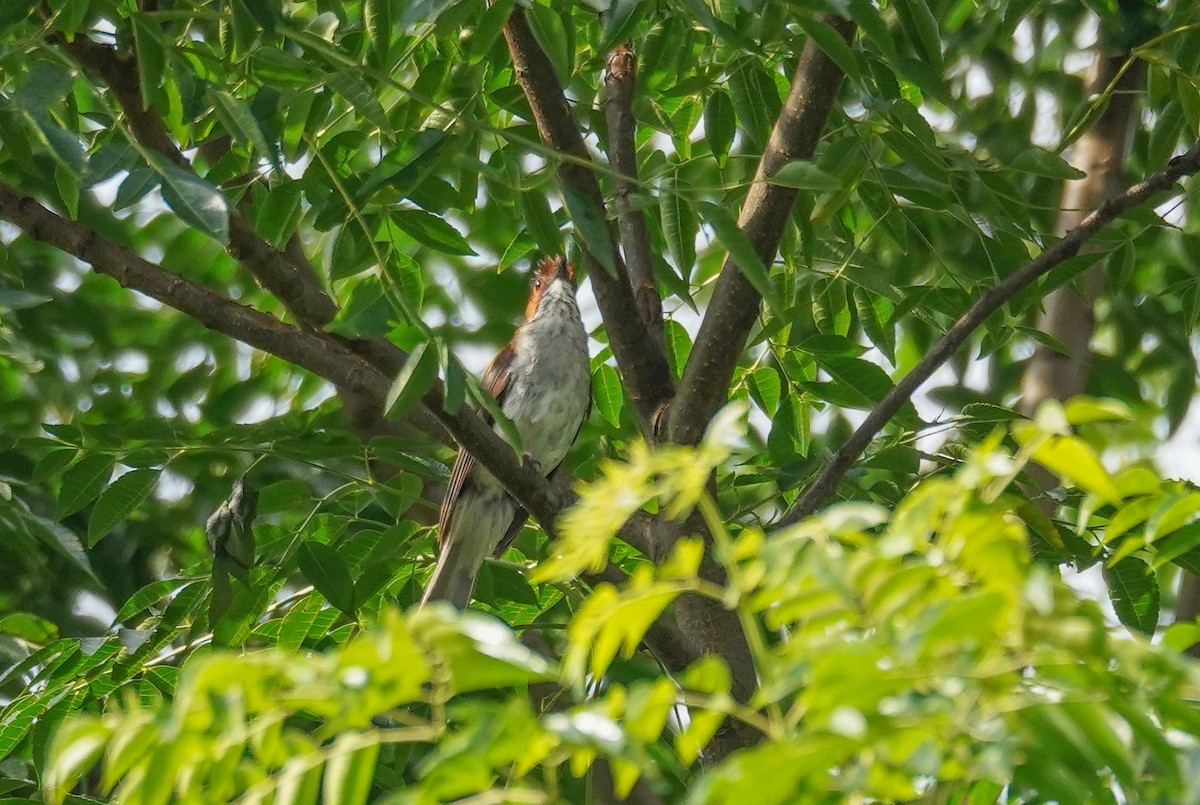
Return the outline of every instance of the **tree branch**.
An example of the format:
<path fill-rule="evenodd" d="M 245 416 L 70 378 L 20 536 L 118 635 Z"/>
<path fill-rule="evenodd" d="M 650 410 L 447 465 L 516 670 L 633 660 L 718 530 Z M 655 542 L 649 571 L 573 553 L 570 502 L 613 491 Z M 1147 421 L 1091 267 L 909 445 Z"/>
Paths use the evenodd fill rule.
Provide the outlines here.
<path fill-rule="evenodd" d="M 63 218 L 15 188 L 0 183 L 0 218 L 13 224 L 32 237 L 67 252 L 129 289 L 136 290 L 198 321 L 202 325 L 299 366 L 335 384 L 363 395 L 382 408 L 397 368 L 391 353 L 380 353 L 378 344 L 300 328 L 220 296 L 195 282 L 169 272 L 77 222 Z M 426 409 L 414 410 L 414 425 L 428 425 L 427 418 L 434 418 L 433 432 L 449 431 L 457 442 L 471 452 L 485 469 L 494 475 L 548 533 L 553 534 L 555 520 L 565 504 L 540 473 L 522 463 L 508 444 L 473 411 L 463 406 L 454 415 L 443 410 L 441 386 L 437 385 L 422 398 Z M 650 556 L 648 515 L 638 514 L 617 533 L 621 539 Z"/>
<path fill-rule="evenodd" d="M 935 344 L 916 366 L 872 409 L 862 424 L 840 448 L 814 482 L 779 521 L 778 526 L 790 525 L 812 514 L 831 497 L 841 479 L 878 433 L 912 395 L 970 336 L 990 315 L 1027 286 L 1079 252 L 1088 240 L 1123 214 L 1148 201 L 1157 194 L 1170 188 L 1183 178 L 1200 172 L 1200 140 L 1188 152 L 1171 160 L 1167 167 L 1121 194 L 1106 201 L 1057 242 L 983 294 Z"/>
<path fill-rule="evenodd" d="M 665 348 L 661 300 L 654 278 L 649 235 L 642 210 L 631 205 L 630 197 L 637 192 L 636 121 L 632 108 L 636 88 L 637 64 L 635 55 L 624 45 L 619 45 L 608 57 L 605 79 L 608 94 L 605 105 L 608 159 L 617 174 L 615 182 L 615 196 L 622 247 L 639 314 L 661 349 Z"/>
<path fill-rule="evenodd" d="M 607 220 L 603 194 L 594 170 L 586 165 L 591 160 L 579 130 L 571 115 L 554 67 L 536 40 L 521 8 L 516 7 L 503 29 L 519 83 L 530 105 L 541 137 L 548 146 L 575 159 L 561 161 L 556 170 L 565 192 L 571 192 L 592 207 L 601 220 Z M 652 347 L 654 343 L 640 315 L 618 248 L 605 223 L 615 266 L 615 276 L 609 273 L 584 244 L 587 268 L 606 327 L 613 353 L 621 370 L 643 434 L 652 436 L 655 411 L 673 395 L 671 375 L 663 350 Z"/>
<path fill-rule="evenodd" d="M 332 321 L 338 311 L 336 305 L 324 290 L 311 266 L 298 264 L 259 236 L 245 216 L 237 211 L 231 211 L 229 220 L 230 240 L 226 247 L 230 255 L 247 268 L 259 283 L 276 297 L 300 323 L 319 329 Z M 193 167 L 177 146 L 159 117 L 142 106 L 141 88 L 135 59 L 81 35 L 69 42 L 59 35 L 53 40 L 75 58 L 83 68 L 108 86 L 128 121 L 131 134 L 138 143 L 161 154 L 178 168 L 194 173 Z"/>
<path fill-rule="evenodd" d="M 297 321 L 318 329 L 331 322 L 337 312 L 336 304 L 324 291 L 317 271 L 309 260 L 296 236 L 292 237 L 283 252 L 277 250 L 256 232 L 244 214 L 245 198 L 230 218 L 230 240 L 226 251 L 253 275 L 263 287 L 276 296 Z M 131 133 L 137 142 L 161 154 L 182 170 L 194 172 L 194 168 L 175 143 L 158 115 L 142 106 L 140 79 L 134 58 L 83 36 L 76 37 L 72 42 L 58 35 L 54 41 L 69 53 L 89 72 L 107 85 L 127 119 Z M 402 425 L 382 418 L 382 407 L 342 386 L 336 386 L 349 422 L 365 441 L 376 435 L 403 432 Z M 405 357 L 402 351 L 384 339 L 371 339 L 377 342 L 371 360 L 386 374 L 396 374 L 398 367 L 390 372 L 384 367 L 402 365 Z M 448 435 L 437 421 L 421 412 L 415 412 L 423 420 L 419 427 L 444 443 L 449 443 Z M 216 154 L 205 158 L 215 159 L 229 149 L 230 137 L 222 136 Z"/>
<path fill-rule="evenodd" d="M 765 265 L 772 265 L 798 190 L 770 184 L 769 180 L 786 162 L 812 157 L 844 78 L 841 70 L 811 38 L 803 49 L 785 104 L 775 124 L 739 218 L 739 224 Z M 726 258 L 688 361 L 678 393 L 670 406 L 666 430 L 667 441 L 680 444 L 696 444 L 714 413 L 726 402 L 733 373 L 759 312 L 762 299 L 731 257 Z M 827 17 L 824 21 L 848 42 L 855 31 L 853 22 L 837 17 Z"/>

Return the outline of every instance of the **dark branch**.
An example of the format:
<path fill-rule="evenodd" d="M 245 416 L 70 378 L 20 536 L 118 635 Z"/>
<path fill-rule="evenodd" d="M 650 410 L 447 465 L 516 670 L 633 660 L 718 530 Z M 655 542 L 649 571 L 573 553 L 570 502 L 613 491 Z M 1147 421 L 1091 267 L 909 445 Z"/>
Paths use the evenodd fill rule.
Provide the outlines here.
<path fill-rule="evenodd" d="M 1030 284 L 1077 254 L 1088 240 L 1123 214 L 1148 201 L 1157 194 L 1170 188 L 1183 178 L 1200 172 L 1200 141 L 1186 153 L 1171 160 L 1167 167 L 1121 194 L 1105 202 L 1056 243 L 982 295 L 934 345 L 922 359 L 872 410 L 862 424 L 840 448 L 814 482 L 779 521 L 778 526 L 790 525 L 812 514 L 831 497 L 843 476 L 874 438 L 915 392 L 971 335 L 990 315 Z"/>
<path fill-rule="evenodd" d="M 654 278 L 649 235 L 642 210 L 632 205 L 629 198 L 637 192 L 636 122 L 632 107 L 636 89 L 637 63 L 635 55 L 624 45 L 620 45 L 608 57 L 605 79 L 608 94 L 605 103 L 608 159 L 617 175 L 615 182 L 615 197 L 622 248 L 639 313 L 646 326 L 663 349 L 662 303 Z"/>
<path fill-rule="evenodd" d="M 255 277 L 261 285 L 277 297 L 296 320 L 311 327 L 319 328 L 331 322 L 337 311 L 335 302 L 326 294 L 318 278 L 319 274 L 304 252 L 298 237 L 293 236 L 282 253 L 259 235 L 244 215 L 246 196 L 230 219 L 230 241 L 226 250 Z M 194 168 L 181 152 L 157 114 L 142 105 L 140 79 L 134 58 L 80 35 L 70 42 L 60 37 L 54 40 L 66 50 L 89 72 L 108 86 L 127 120 L 131 134 L 137 142 L 161 154 L 180 169 L 192 172 Z M 403 432 L 403 424 L 384 420 L 380 406 L 339 384 L 337 389 L 350 423 L 365 441 L 375 435 Z M 387 374 L 394 374 L 399 368 L 389 371 L 384 367 L 402 365 L 405 357 L 402 351 L 384 339 L 372 339 L 375 344 L 373 363 Z M 231 140 L 227 135 L 210 141 L 201 151 L 211 163 L 220 157 L 230 148 Z M 420 410 L 413 415 L 423 418 L 421 428 L 444 443 L 450 441 L 442 426 Z"/>
<path fill-rule="evenodd" d="M 337 312 L 336 304 L 326 293 L 311 265 L 298 263 L 276 249 L 260 236 L 242 213 L 235 211 L 230 214 L 230 241 L 226 248 L 230 255 L 247 268 L 259 283 L 276 297 L 298 321 L 312 327 L 321 327 L 332 321 Z M 84 36 L 78 36 L 70 42 L 59 36 L 55 41 L 77 60 L 85 70 L 105 83 L 109 88 L 128 121 L 130 132 L 138 143 L 161 154 L 176 167 L 193 173 L 193 167 L 177 146 L 158 115 L 143 107 L 139 77 L 134 59 L 109 46 L 101 45 Z"/>
<path fill-rule="evenodd" d="M 740 215 L 739 224 L 765 265 L 772 265 L 798 191 L 767 183 L 786 162 L 812 157 L 838 93 L 843 77 L 841 69 L 810 39 L 806 44 L 793 77 L 791 89 L 769 139 Z M 666 431 L 667 441 L 680 444 L 696 444 L 714 413 L 726 402 L 733 373 L 760 310 L 761 297 L 731 258 L 727 256 L 691 352 L 677 396 L 670 407 Z M 830 16 L 824 21 L 848 42 L 854 33 L 853 22 Z"/>
<path fill-rule="evenodd" d="M 503 29 L 519 83 L 531 107 L 541 138 L 551 148 L 575 159 L 560 161 L 557 172 L 564 189 L 583 199 L 606 221 L 604 198 L 595 171 L 589 166 L 590 157 L 578 128 L 571 115 L 554 67 L 532 33 L 523 10 L 517 7 Z M 663 351 L 654 347 L 654 341 L 640 315 L 625 267 L 609 231 L 616 276 L 606 270 L 592 253 L 585 248 L 586 263 L 614 355 L 621 370 L 643 433 L 651 436 L 654 412 L 673 395 L 671 375 Z"/>
<path fill-rule="evenodd" d="M 382 408 L 391 384 L 390 377 L 398 371 L 391 353 L 380 354 L 374 342 L 353 341 L 336 335 L 302 329 L 225 298 L 188 279 L 166 271 L 119 244 L 74 221 L 63 218 L 16 189 L 0 183 L 0 218 L 13 224 L 32 237 L 71 254 L 127 288 L 135 290 L 198 321 L 202 325 L 306 369 L 340 387 L 344 387 L 364 396 Z M 452 415 L 443 410 L 441 388 L 436 386 L 422 400 L 429 411 L 419 408 L 411 415 L 415 425 L 436 435 L 444 432 L 438 422 L 514 495 L 548 533 L 553 533 L 554 522 L 564 505 L 545 478 L 519 460 L 511 446 L 492 430 L 478 415 L 464 407 Z M 648 515 L 637 515 L 617 535 L 638 550 L 649 555 Z M 431 427 L 426 419 L 436 418 Z"/>
<path fill-rule="evenodd" d="M 124 287 L 138 291 L 193 318 L 206 327 L 231 337 L 311 371 L 336 385 L 348 387 L 382 402 L 390 385 L 386 377 L 335 337 L 290 326 L 269 315 L 231 301 L 192 281 L 169 272 L 145 260 L 132 251 L 76 222 L 63 218 L 14 188 L 0 184 L 0 217 L 17 226 L 33 238 L 58 248 L 89 264 L 98 272 L 112 277 Z M 437 437 L 445 431 L 426 411 L 419 411 L 412 418 L 413 424 Z"/>

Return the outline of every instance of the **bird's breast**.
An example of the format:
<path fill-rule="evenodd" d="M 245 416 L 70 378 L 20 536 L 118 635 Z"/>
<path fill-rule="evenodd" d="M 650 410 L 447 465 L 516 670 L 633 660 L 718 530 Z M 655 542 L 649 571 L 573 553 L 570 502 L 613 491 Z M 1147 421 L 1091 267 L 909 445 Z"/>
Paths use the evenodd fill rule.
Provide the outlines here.
<path fill-rule="evenodd" d="M 557 315 L 542 316 L 528 323 L 518 333 L 512 372 L 503 407 L 504 413 L 514 422 L 521 436 L 522 450 L 535 458 L 546 473 L 562 461 L 570 447 L 586 413 L 590 396 L 590 368 L 585 334 L 576 309 L 572 307 Z"/>

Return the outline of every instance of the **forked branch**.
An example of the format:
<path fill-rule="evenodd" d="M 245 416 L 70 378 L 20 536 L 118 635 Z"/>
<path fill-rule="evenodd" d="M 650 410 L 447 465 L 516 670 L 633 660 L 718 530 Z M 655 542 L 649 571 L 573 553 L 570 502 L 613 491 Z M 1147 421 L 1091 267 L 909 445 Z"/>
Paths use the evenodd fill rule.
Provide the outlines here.
<path fill-rule="evenodd" d="M 769 183 L 770 178 L 789 161 L 812 158 L 842 83 L 844 73 L 811 37 L 805 46 L 793 76 L 788 96 L 772 131 L 739 218 L 739 225 L 765 266 L 773 263 L 798 190 Z M 712 416 L 726 401 L 735 368 L 761 308 L 761 297 L 730 255 L 726 258 L 688 361 L 678 393 L 670 406 L 665 438 L 675 444 L 697 444 Z M 829 17 L 824 21 L 848 42 L 854 34 L 854 23 L 841 18 Z"/>
<path fill-rule="evenodd" d="M 589 213 L 603 223 L 614 268 L 611 275 L 595 254 L 585 248 L 587 268 L 615 358 L 623 376 L 643 434 L 651 436 L 654 412 L 673 395 L 673 385 L 664 352 L 652 346 L 654 341 L 639 313 L 626 268 L 607 224 L 606 209 L 602 191 L 578 126 L 571 115 L 562 87 L 551 61 L 535 38 L 522 9 L 513 9 L 504 32 L 519 83 L 531 107 L 541 138 L 551 149 L 575 158 L 559 162 L 557 172 L 565 193 L 572 194 L 590 208 Z"/>

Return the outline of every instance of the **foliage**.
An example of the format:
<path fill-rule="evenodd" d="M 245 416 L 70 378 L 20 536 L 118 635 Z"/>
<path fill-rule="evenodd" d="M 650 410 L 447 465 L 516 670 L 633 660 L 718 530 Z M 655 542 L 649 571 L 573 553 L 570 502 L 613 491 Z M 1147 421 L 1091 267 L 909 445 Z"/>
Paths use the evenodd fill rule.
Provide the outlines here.
<path fill-rule="evenodd" d="M 892 513 L 874 504 L 844 503 L 769 538 L 754 526 L 721 536 L 719 554 L 730 576 L 727 589 L 713 588 L 697 576 L 699 542 L 681 542 L 674 557 L 619 589 L 601 585 L 567 623 L 567 655 L 557 670 L 524 647 L 507 627 L 479 613 L 460 620 L 441 608 L 384 613 L 378 623 L 327 652 L 299 656 L 284 646 L 238 655 L 222 652 L 196 653 L 181 666 L 169 703 L 153 685 L 127 690 L 104 715 L 71 718 L 55 737 L 46 779 L 54 802 L 95 763 L 103 764 L 99 790 L 127 802 L 161 801 L 170 791 L 183 800 L 306 801 L 366 802 L 373 786 L 405 789 L 391 801 L 439 801 L 491 793 L 511 802 L 576 801 L 579 775 L 598 759 L 609 762 L 620 793 L 644 775 L 670 798 L 690 802 L 833 802 L 855 795 L 887 801 L 916 799 L 993 801 L 1006 786 L 1011 798 L 1081 802 L 1110 787 L 1136 792 L 1145 801 L 1170 801 L 1200 785 L 1191 763 L 1200 751 L 1200 718 L 1190 702 L 1200 675 L 1172 649 L 1113 635 L 1101 611 L 1032 560 L 1012 481 L 1025 459 L 998 448 L 999 436 L 966 458 L 956 475 L 925 480 Z M 617 656 L 629 658 L 658 612 L 684 590 L 719 597 L 762 630 L 756 641 L 761 690 L 747 708 L 729 697 L 729 670 L 716 658 L 700 659 L 676 680 L 637 677 L 621 682 Z M 615 464 L 583 492 L 582 508 L 604 508 L 624 499 L 704 499 L 706 456 L 729 460 L 720 438 L 739 426 L 727 415 L 705 447 L 669 465 Z M 688 769 L 722 718 L 745 719 L 770 740 L 696 775 Z M 531 707 L 529 683 L 557 678 L 580 695 L 598 679 L 610 680 L 590 696 L 568 699 L 540 716 Z M 564 561 L 588 542 L 612 538 L 612 525 L 574 516 L 564 521 Z M 1051 452 L 1068 456 L 1079 443 L 1034 428 L 1036 437 L 1057 438 Z"/>
<path fill-rule="evenodd" d="M 525 16 L 560 79 L 610 197 L 602 68 L 613 45 L 628 40 L 638 59 L 636 189 L 626 200 L 644 213 L 670 368 L 681 376 L 726 253 L 734 253 L 767 303 L 731 380 L 729 409 L 698 448 L 644 446 L 606 323 L 592 320 L 595 410 L 566 464 L 585 483 L 554 544 L 532 523 L 503 558 L 484 566 L 475 614 L 411 610 L 432 563 L 433 527 L 452 448 L 405 424 L 361 416 L 349 391 L 129 290 L 43 242 L 47 235 L 0 223 L 0 796 L 159 802 L 203 790 L 216 799 L 326 801 L 586 800 L 639 782 L 667 801 L 725 802 L 790 800 L 1185 801 L 1197 797 L 1194 667 L 1177 653 L 1200 640 L 1200 625 L 1163 623 L 1180 569 L 1200 571 L 1200 491 L 1155 469 L 1153 451 L 1180 428 L 1196 393 L 1197 223 L 1181 196 L 1121 217 L 1078 256 L 1008 303 L 949 364 L 937 387 L 899 413 L 839 486 L 840 504 L 788 530 L 771 528 L 846 435 L 975 299 L 1053 240 L 1070 147 L 1112 99 L 1084 89 L 1091 37 L 1139 57 L 1147 71 L 1127 173 L 1153 173 L 1200 131 L 1200 30 L 1193 4 L 823 0 L 582 4 L 530 2 Z M 408 352 L 397 415 L 440 375 L 450 405 L 478 392 L 464 374 L 509 336 L 525 290 L 520 269 L 536 254 L 593 247 L 603 227 L 555 177 L 561 158 L 542 143 L 501 32 L 514 1 L 9 0 L 0 4 L 0 181 L 213 295 L 294 322 L 297 312 L 250 274 L 246 238 L 297 258 L 332 301 L 333 321 L 301 324 L 349 340 L 381 336 Z M 735 223 L 806 38 L 817 42 L 847 76 L 814 158 L 788 164 L 772 181 L 799 190 L 775 260 L 760 262 Z M 1032 328 L 1042 299 L 1099 261 L 1104 271 L 1088 396 L 1025 418 L 1016 413 L 1024 358 L 1048 337 Z M 761 689 L 740 703 L 719 657 L 667 674 L 641 645 L 648 629 L 684 595 L 708 597 L 736 611 L 750 641 Z M 657 566 L 615 535 L 629 513 L 684 515 L 695 509 L 717 540 L 709 555 L 729 576 L 721 587 L 699 573 L 705 544 L 689 532 Z M 216 568 L 203 527 L 242 477 L 259 492 L 248 580 Z M 725 721 L 743 723 L 763 741 L 719 763 L 703 752 Z M 1061 582 L 1062 569 L 1100 568 L 1106 589 L 1098 606 Z M 577 577 L 609 559 L 630 577 L 618 586 Z M 1035 496 L 1023 469 L 1036 460 L 1062 485 Z M 822 19 L 846 13 L 859 30 L 847 46 Z"/>

